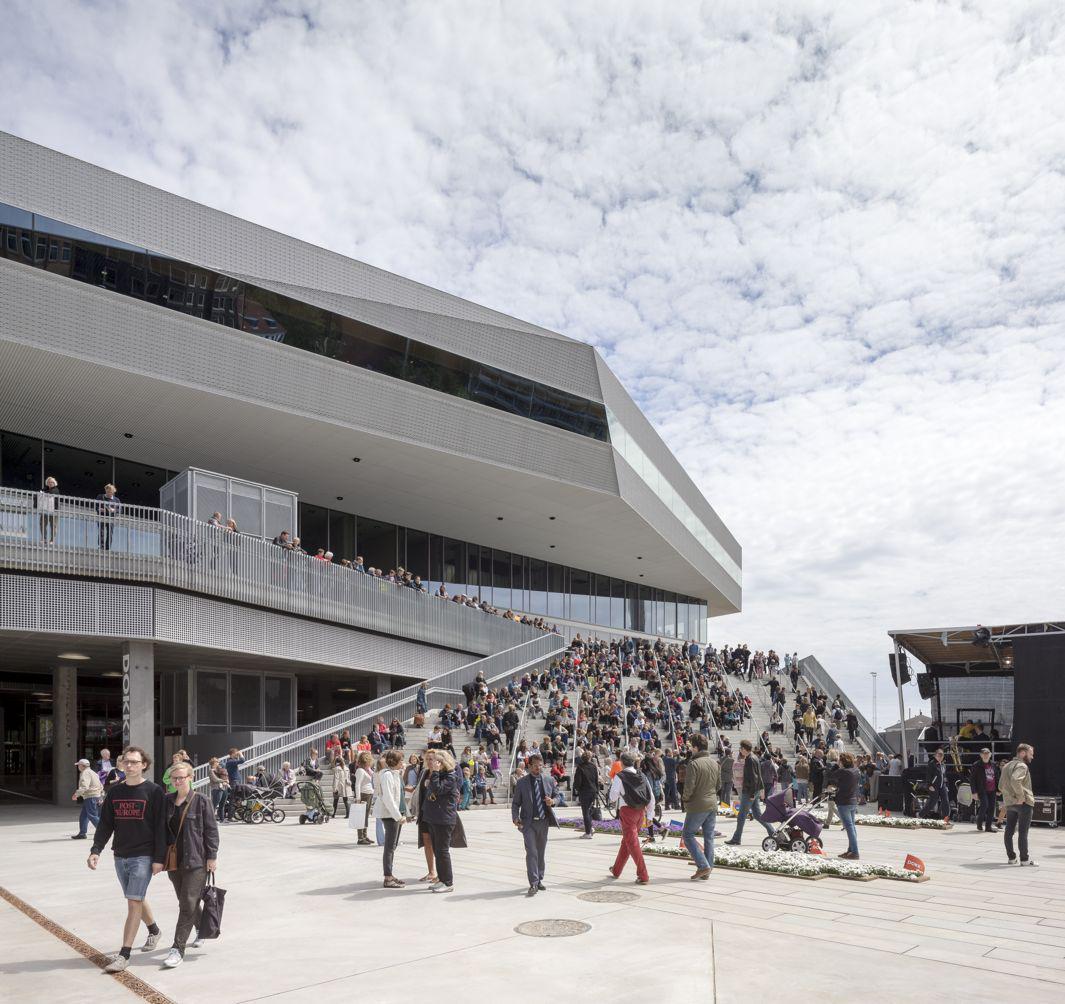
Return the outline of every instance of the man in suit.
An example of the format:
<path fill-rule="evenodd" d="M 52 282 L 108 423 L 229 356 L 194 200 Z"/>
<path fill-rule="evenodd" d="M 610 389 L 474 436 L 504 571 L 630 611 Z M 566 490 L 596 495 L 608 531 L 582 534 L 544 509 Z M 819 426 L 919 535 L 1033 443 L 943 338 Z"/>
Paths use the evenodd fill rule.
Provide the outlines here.
<path fill-rule="evenodd" d="M 528 773 L 517 782 L 512 799 L 512 817 L 514 824 L 523 836 L 526 852 L 526 860 L 529 888 L 527 895 L 531 897 L 544 889 L 545 855 L 549 826 L 559 826 L 552 809 L 557 791 L 557 784 L 549 773 L 542 772 L 542 757 L 538 754 L 532 754 L 527 761 Z"/>

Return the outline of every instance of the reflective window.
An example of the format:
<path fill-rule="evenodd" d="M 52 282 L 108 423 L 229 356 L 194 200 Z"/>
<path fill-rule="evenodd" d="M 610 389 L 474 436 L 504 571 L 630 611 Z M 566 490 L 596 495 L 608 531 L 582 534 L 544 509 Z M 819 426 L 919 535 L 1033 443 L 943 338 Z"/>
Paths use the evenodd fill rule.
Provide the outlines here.
<path fill-rule="evenodd" d="M 590 574 L 586 571 L 572 569 L 570 573 L 570 616 L 573 620 L 586 621 L 591 620 L 590 587 Z"/>
<path fill-rule="evenodd" d="M 196 675 L 196 708 L 198 725 L 215 725 L 224 726 L 228 724 L 227 713 L 227 695 L 226 674 L 218 672 L 198 671 Z"/>
<path fill-rule="evenodd" d="M 508 609 L 512 607 L 511 571 L 511 556 L 510 552 L 492 549 L 492 567 L 493 603 L 500 609 Z"/>
<path fill-rule="evenodd" d="M 88 498 L 93 498 L 102 493 L 105 485 L 113 482 L 113 462 L 110 456 L 94 453 L 55 443 L 44 442 L 44 476 L 57 478 L 59 494 Z M 119 500 L 125 502 L 122 485 L 117 485 Z"/>
<path fill-rule="evenodd" d="M 626 583 L 619 579 L 611 579 L 610 619 L 608 623 L 614 628 L 625 629 L 625 607 Z"/>
<path fill-rule="evenodd" d="M 609 439 L 606 411 L 603 405 L 382 329 L 240 281 L 220 273 L 146 250 L 0 203 L 0 255 L 197 318 L 244 331 L 398 379 L 601 441 Z"/>
<path fill-rule="evenodd" d="M 528 563 L 529 585 L 529 604 L 530 612 L 536 614 L 547 614 L 547 604 L 548 566 L 546 562 L 540 559 L 530 558 Z"/>
<path fill-rule="evenodd" d="M 567 602 L 566 571 L 564 566 L 551 563 L 548 567 L 548 614 L 553 617 L 565 617 Z"/>
<path fill-rule="evenodd" d="M 515 610 L 525 610 L 527 605 L 527 596 L 524 586 L 524 558 L 517 554 L 513 554 L 511 563 L 512 577 L 512 605 Z"/>
<path fill-rule="evenodd" d="M 428 532 L 407 529 L 406 534 L 406 556 L 404 564 L 405 570 L 410 572 L 414 575 L 420 576 L 424 583 L 429 580 Z"/>
<path fill-rule="evenodd" d="M 119 487 L 121 500 L 128 504 L 149 507 L 160 507 L 159 488 L 168 480 L 164 469 L 115 458 L 114 464 L 114 483 Z"/>
<path fill-rule="evenodd" d="M 594 622 L 605 625 L 610 623 L 610 577 L 603 575 L 595 575 L 593 591 L 595 596 L 594 605 Z"/>
<path fill-rule="evenodd" d="M 352 514 L 335 511 L 330 511 L 328 520 L 329 528 L 329 542 L 328 549 L 332 550 L 337 561 L 344 559 L 354 561 L 357 554 L 356 547 L 356 517 Z"/>
<path fill-rule="evenodd" d="M 266 729 L 290 729 L 296 726 L 292 718 L 292 687 L 293 681 L 291 677 L 278 677 L 266 676 L 264 680 L 265 716 L 264 725 Z"/>
<path fill-rule="evenodd" d="M 302 548 L 310 554 L 314 554 L 318 548 L 328 549 L 329 517 L 328 512 L 325 508 L 304 503 L 299 504 L 299 536 Z"/>
<path fill-rule="evenodd" d="M 6 487 L 33 490 L 38 490 L 43 486 L 42 459 L 42 440 L 5 432 L 0 435 L 0 483 Z"/>
<path fill-rule="evenodd" d="M 445 581 L 443 570 L 444 566 L 444 538 L 438 535 L 429 535 L 429 585 L 432 591 L 436 591 L 441 583 Z"/>
<path fill-rule="evenodd" d="M 480 595 L 480 548 L 474 544 L 466 544 L 467 559 L 466 584 L 466 593 L 475 597 Z"/>
<path fill-rule="evenodd" d="M 483 601 L 494 605 L 494 591 L 492 585 L 493 578 L 492 567 L 492 549 L 487 547 L 480 547 L 481 556 L 480 563 L 480 596 Z"/>
<path fill-rule="evenodd" d="M 230 678 L 231 720 L 230 724 L 233 729 L 262 729 L 262 677 L 257 674 L 231 673 Z"/>
<path fill-rule="evenodd" d="M 443 573 L 443 580 L 449 587 L 449 593 L 465 593 L 465 572 L 466 562 L 464 542 L 451 538 L 444 538 L 443 555 L 444 564 Z"/>
<path fill-rule="evenodd" d="M 364 557 L 364 566 L 380 568 L 384 575 L 397 567 L 397 527 L 393 524 L 361 517 L 357 521 L 357 533 L 358 553 Z"/>

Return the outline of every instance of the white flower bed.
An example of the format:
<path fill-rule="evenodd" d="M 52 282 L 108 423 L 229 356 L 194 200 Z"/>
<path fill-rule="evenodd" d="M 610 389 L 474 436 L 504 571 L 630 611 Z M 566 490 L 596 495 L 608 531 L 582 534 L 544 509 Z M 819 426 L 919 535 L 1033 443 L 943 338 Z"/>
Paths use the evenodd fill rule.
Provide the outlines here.
<path fill-rule="evenodd" d="M 882 878 L 916 882 L 928 877 L 919 873 L 892 866 L 857 862 L 814 855 L 780 851 L 742 850 L 715 844 L 715 866 L 805 878 L 816 878 L 829 876 L 855 880 Z M 644 847 L 644 853 L 656 856 L 688 859 L 686 848 Z"/>
<path fill-rule="evenodd" d="M 864 814 L 857 814 L 854 821 L 858 825 L 875 826 L 888 828 L 909 829 L 946 830 L 952 828 L 952 822 L 936 818 L 926 818 L 902 816 L 892 816 Z M 814 817 L 823 822 L 828 813 L 815 808 L 811 813 Z"/>

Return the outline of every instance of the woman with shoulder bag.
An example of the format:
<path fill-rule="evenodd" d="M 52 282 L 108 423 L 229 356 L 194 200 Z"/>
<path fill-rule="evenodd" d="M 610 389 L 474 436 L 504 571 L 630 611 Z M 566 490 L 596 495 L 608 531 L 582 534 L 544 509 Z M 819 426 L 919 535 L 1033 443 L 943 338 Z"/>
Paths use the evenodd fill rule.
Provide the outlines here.
<path fill-rule="evenodd" d="M 175 889 L 179 910 L 173 945 L 163 964 L 164 968 L 176 968 L 183 960 L 189 933 L 200 924 L 201 904 L 208 873 L 216 870 L 219 842 L 219 832 L 214 808 L 205 796 L 191 789 L 193 768 L 182 762 L 171 769 L 170 778 L 176 789 L 166 797 L 168 848 L 164 866 Z M 193 940 L 193 947 L 203 947 L 198 940 Z"/>
<path fill-rule="evenodd" d="M 354 780 L 354 795 L 356 802 L 371 802 L 373 798 L 374 788 L 373 754 L 364 750 L 357 756 Z M 367 828 L 360 828 L 357 832 L 357 845 L 371 845 L 374 843 L 367 837 Z"/>

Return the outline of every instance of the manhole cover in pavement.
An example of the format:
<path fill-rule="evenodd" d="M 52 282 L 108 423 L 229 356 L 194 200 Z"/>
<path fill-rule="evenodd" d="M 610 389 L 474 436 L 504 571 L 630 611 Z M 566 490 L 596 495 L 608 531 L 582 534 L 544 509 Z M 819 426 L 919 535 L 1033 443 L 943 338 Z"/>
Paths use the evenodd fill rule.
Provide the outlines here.
<path fill-rule="evenodd" d="M 558 937 L 567 937 L 587 933 L 591 928 L 589 924 L 573 920 L 549 919 L 525 922 L 514 928 L 515 932 L 526 936 L 547 938 Z"/>
<path fill-rule="evenodd" d="M 619 903 L 630 902 L 640 899 L 639 895 L 631 892 L 608 890 L 592 892 L 579 894 L 576 898 L 580 900 L 592 902 L 610 902 Z"/>

